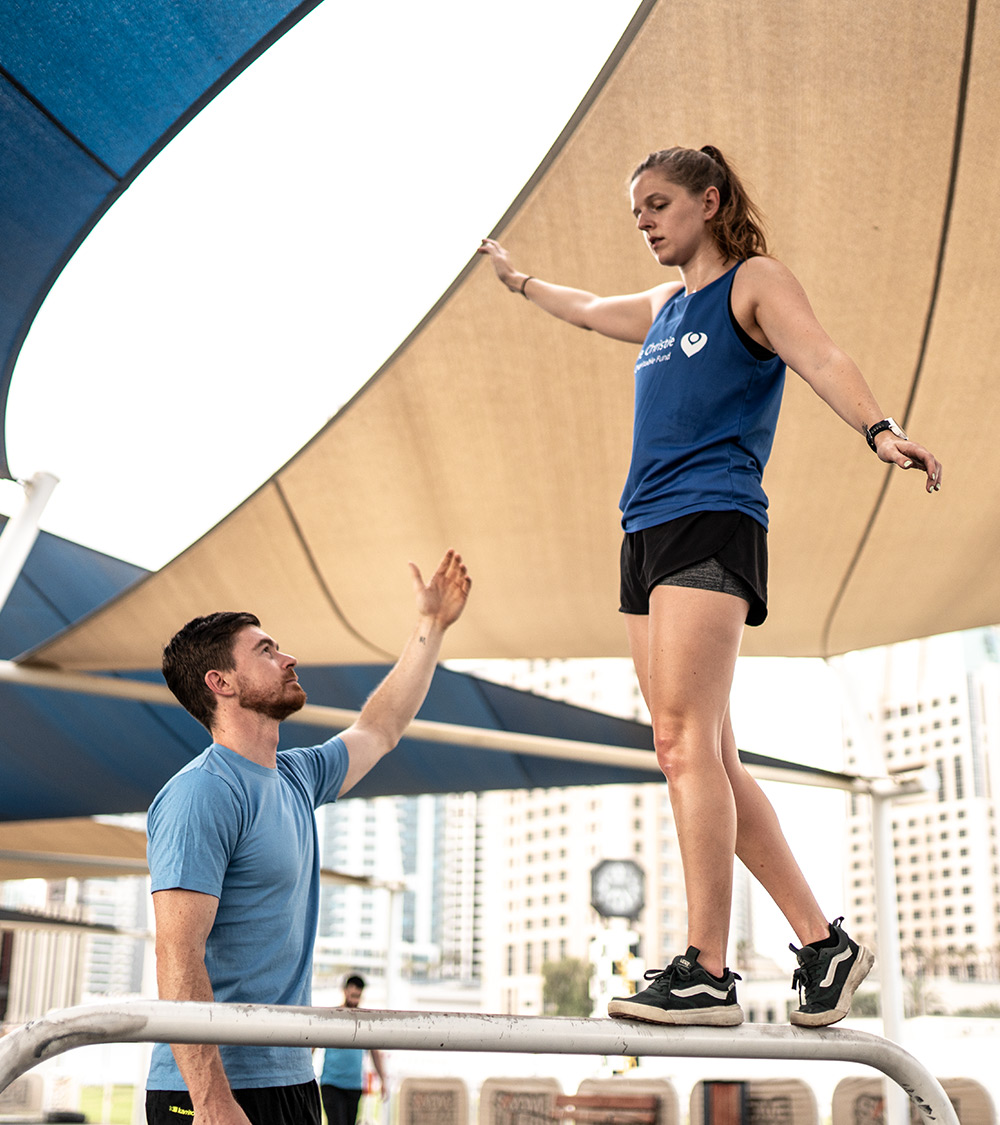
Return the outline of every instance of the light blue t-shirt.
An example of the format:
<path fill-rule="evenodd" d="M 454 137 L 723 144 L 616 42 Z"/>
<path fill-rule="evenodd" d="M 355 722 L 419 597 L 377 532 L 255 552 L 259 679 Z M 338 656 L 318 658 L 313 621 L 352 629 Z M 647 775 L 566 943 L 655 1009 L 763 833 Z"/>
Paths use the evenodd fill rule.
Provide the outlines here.
<path fill-rule="evenodd" d="M 314 748 L 279 751 L 275 770 L 259 765 L 215 743 L 168 781 L 150 806 L 147 827 L 151 890 L 184 889 L 218 897 L 217 915 L 206 943 L 205 963 L 217 1002 L 310 1005 L 312 956 L 318 916 L 320 863 L 314 809 L 337 798 L 348 768 L 347 748 L 339 737 Z M 232 1088 L 285 1086 L 311 1081 L 314 1076 L 309 1048 L 222 1045 L 219 1050 Z M 183 1090 L 185 1086 L 168 1044 L 154 1045 L 148 1088 L 154 1090 Z"/>
<path fill-rule="evenodd" d="M 324 1061 L 320 1079 L 320 1085 L 329 1085 L 348 1090 L 358 1090 L 363 1088 L 363 1050 L 350 1048 L 341 1049 L 325 1048 Z"/>
<path fill-rule="evenodd" d="M 633 447 L 630 467 L 620 503 L 625 532 L 640 531 L 697 511 L 743 511 L 767 528 L 767 500 L 761 481 L 774 439 L 784 384 L 785 365 L 778 355 L 758 359 L 737 333 L 728 300 L 738 265 L 702 289 L 686 295 L 683 289 L 668 299 L 654 321 L 636 361 Z"/>

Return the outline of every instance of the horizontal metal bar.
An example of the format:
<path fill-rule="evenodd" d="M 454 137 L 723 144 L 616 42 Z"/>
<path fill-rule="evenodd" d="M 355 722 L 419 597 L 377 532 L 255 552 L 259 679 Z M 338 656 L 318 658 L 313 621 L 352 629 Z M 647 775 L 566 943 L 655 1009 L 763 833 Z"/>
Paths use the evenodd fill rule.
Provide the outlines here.
<path fill-rule="evenodd" d="M 145 859 L 109 855 L 105 856 L 72 853 L 6 849 L 0 849 L 0 861 L 29 863 L 39 868 L 70 865 L 80 869 L 92 868 L 100 871 L 113 870 L 123 876 L 133 875 L 144 876 L 148 874 L 148 868 Z M 31 877 L 45 877 L 40 870 L 38 876 Z"/>
<path fill-rule="evenodd" d="M 662 779 L 662 771 L 652 750 L 647 750 L 417 719 L 407 729 L 405 737 L 491 751 L 509 752 L 636 769 L 648 773 L 652 781 Z M 0 681 L 24 686 L 128 699 L 161 705 L 180 706 L 165 685 L 122 678 L 23 665 L 0 659 Z M 757 779 L 865 793 L 869 792 L 872 782 L 869 778 L 803 769 L 785 769 L 772 765 L 748 764 L 748 771 Z M 307 703 L 295 716 L 295 721 L 323 728 L 329 731 L 346 729 L 358 718 L 358 711 Z"/>
<path fill-rule="evenodd" d="M 113 1042 L 179 1042 L 406 1050 L 570 1054 L 642 1057 L 655 1056 L 847 1061 L 865 1064 L 882 1072 L 901 1086 L 919 1108 L 923 1124 L 959 1125 L 957 1115 L 939 1082 L 916 1059 L 894 1043 L 868 1033 L 847 1029 L 808 1030 L 794 1027 L 745 1024 L 735 1028 L 669 1027 L 620 1020 L 334 1009 L 157 1001 L 96 1004 L 54 1011 L 0 1038 L 0 1091 L 38 1063 L 76 1047 Z"/>

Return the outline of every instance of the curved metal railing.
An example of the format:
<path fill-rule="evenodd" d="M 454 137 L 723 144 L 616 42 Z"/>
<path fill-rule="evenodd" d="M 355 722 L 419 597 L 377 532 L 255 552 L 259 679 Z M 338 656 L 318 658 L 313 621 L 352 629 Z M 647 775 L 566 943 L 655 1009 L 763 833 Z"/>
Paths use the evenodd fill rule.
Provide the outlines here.
<path fill-rule="evenodd" d="M 847 1029 L 810 1030 L 787 1026 L 744 1024 L 734 1028 L 668 1027 L 621 1020 L 338 1009 L 157 1001 L 91 1004 L 52 1012 L 8 1033 L 0 1042 L 0 1091 L 40 1062 L 77 1047 L 116 1042 L 172 1042 L 527 1053 L 850 1061 L 874 1067 L 897 1083 L 917 1106 L 923 1122 L 958 1125 L 958 1118 L 941 1085 L 920 1062 L 896 1044 L 869 1033 Z"/>

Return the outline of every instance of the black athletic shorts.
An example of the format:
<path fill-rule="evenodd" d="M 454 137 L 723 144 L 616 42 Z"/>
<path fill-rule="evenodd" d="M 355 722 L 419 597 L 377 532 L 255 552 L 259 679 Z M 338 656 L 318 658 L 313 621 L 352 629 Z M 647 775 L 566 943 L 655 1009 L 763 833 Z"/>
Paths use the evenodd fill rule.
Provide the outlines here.
<path fill-rule="evenodd" d="M 753 518 L 738 511 L 694 513 L 651 528 L 625 534 L 621 550 L 620 612 L 646 616 L 649 611 L 649 596 L 652 589 L 661 584 L 682 585 L 734 594 L 748 601 L 747 624 L 753 626 L 763 623 L 767 615 L 767 545 L 765 528 Z"/>
<path fill-rule="evenodd" d="M 355 1125 L 358 1115 L 358 1108 L 362 1092 L 360 1088 L 343 1088 L 327 1084 L 321 1084 L 320 1091 L 323 1107 L 327 1120 L 327 1125 Z"/>
<path fill-rule="evenodd" d="M 310 1081 L 301 1085 L 236 1089 L 233 1095 L 253 1125 L 322 1125 L 319 1090 L 316 1081 Z M 151 1091 L 146 1093 L 146 1118 L 148 1125 L 181 1125 L 185 1122 L 190 1123 L 194 1115 L 191 1100 L 187 1091 Z"/>

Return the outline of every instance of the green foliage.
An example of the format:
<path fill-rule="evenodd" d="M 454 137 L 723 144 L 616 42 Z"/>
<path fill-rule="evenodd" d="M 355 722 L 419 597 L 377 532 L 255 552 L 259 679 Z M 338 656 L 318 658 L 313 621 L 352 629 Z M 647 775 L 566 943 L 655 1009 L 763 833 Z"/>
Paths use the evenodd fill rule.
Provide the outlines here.
<path fill-rule="evenodd" d="M 133 1098 L 136 1094 L 136 1089 L 132 1086 L 114 1085 L 112 1089 L 110 1116 L 105 1116 L 103 1112 L 104 1100 L 104 1089 L 99 1086 L 86 1086 L 81 1088 L 79 1110 L 85 1115 L 88 1121 L 105 1121 L 110 1125 L 130 1125 L 133 1113 Z M 140 1095 L 144 1096 L 144 1091 L 139 1091 Z"/>
<path fill-rule="evenodd" d="M 871 1017 L 878 1017 L 880 1013 L 880 999 L 878 993 L 871 991 L 859 991 L 854 996 L 851 1002 L 851 1016 L 860 1018 Z"/>
<path fill-rule="evenodd" d="M 994 1002 L 990 1002 L 975 1008 L 962 1008 L 953 1013 L 957 1016 L 968 1017 L 1000 1018 L 1000 1003 Z"/>
<path fill-rule="evenodd" d="M 904 999 L 904 1010 L 907 1018 L 924 1015 L 933 1015 L 944 1014 L 944 1007 L 938 994 L 928 987 L 926 979 L 920 975 L 908 980 L 908 987 Z"/>
<path fill-rule="evenodd" d="M 543 1006 L 546 1014 L 559 1016 L 590 1017 L 593 1006 L 589 989 L 593 968 L 587 961 L 574 958 L 565 958 L 559 961 L 547 961 L 542 965 L 543 987 Z"/>

